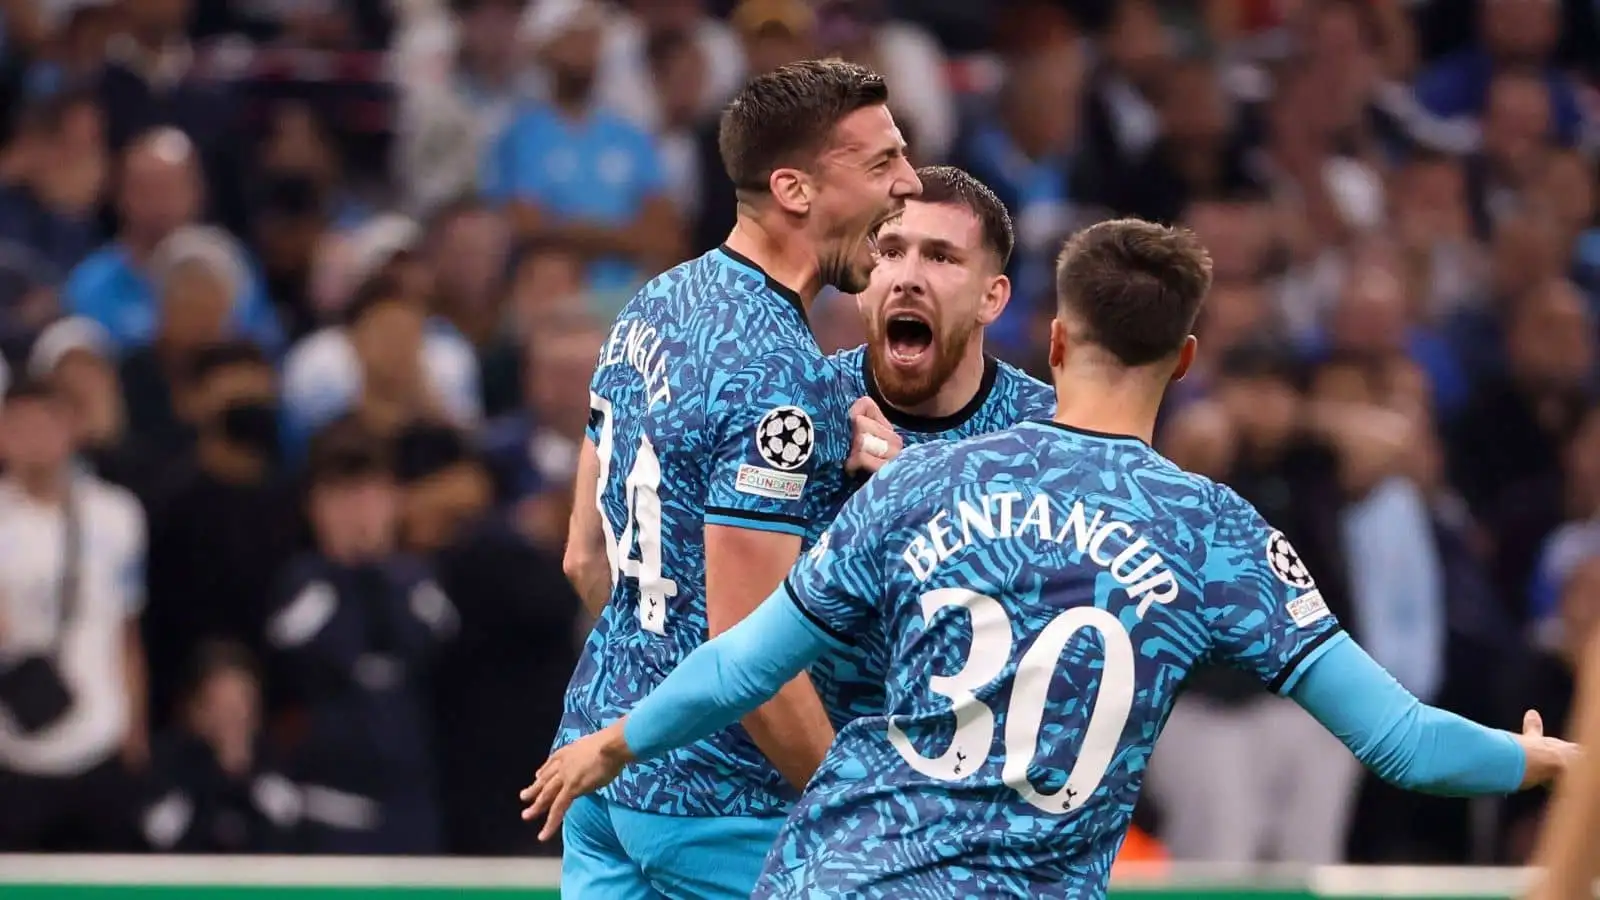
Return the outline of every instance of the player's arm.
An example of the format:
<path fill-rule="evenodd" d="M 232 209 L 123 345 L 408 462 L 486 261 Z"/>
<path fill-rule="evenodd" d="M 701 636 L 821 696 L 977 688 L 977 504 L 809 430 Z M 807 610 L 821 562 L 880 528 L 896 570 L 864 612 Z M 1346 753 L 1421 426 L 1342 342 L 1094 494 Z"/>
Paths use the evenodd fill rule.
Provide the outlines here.
<path fill-rule="evenodd" d="M 880 592 L 883 526 L 875 512 L 884 509 L 884 476 L 878 477 L 851 499 L 822 541 L 797 564 L 780 586 L 748 617 L 689 654 L 662 683 L 621 720 L 554 753 L 538 773 L 534 784 L 522 792 L 525 820 L 549 813 L 540 837 L 553 836 L 571 800 L 608 784 L 629 761 L 649 758 L 707 737 L 748 714 L 783 690 L 823 652 L 848 646 L 847 636 L 865 624 Z"/>
<path fill-rule="evenodd" d="M 1409 692 L 1346 635 L 1342 635 L 1313 660 L 1302 666 L 1296 683 L 1287 694 L 1343 742 L 1361 762 L 1387 782 L 1406 789 L 1438 794 L 1465 796 L 1508 793 L 1550 781 L 1565 768 L 1573 746 L 1543 737 L 1537 714 L 1530 713 L 1522 735 L 1482 726 L 1452 713 L 1424 704 Z"/>
<path fill-rule="evenodd" d="M 712 637 L 725 633 L 749 616 L 775 584 L 779 583 L 800 553 L 799 536 L 708 523 L 705 530 L 708 628 Z M 755 744 L 780 773 L 798 789 L 804 789 L 834 739 L 832 725 L 809 677 L 801 672 L 775 693 L 771 701 L 745 716 L 742 722 Z"/>
<path fill-rule="evenodd" d="M 586 437 L 581 448 L 576 471 L 567 543 L 563 559 L 563 570 L 591 616 L 598 616 L 608 601 L 612 588 L 611 565 L 606 553 L 605 540 L 597 503 L 599 462 L 596 446 L 592 437 Z"/>
<path fill-rule="evenodd" d="M 1379 776 L 1406 789 L 1458 795 L 1505 793 L 1552 778 L 1569 760 L 1573 746 L 1542 737 L 1534 715 L 1524 736 L 1491 729 L 1421 703 L 1389 675 L 1341 629 L 1291 545 L 1230 489 L 1218 488 L 1216 538 L 1211 542 L 1204 572 L 1204 611 L 1215 640 L 1214 653 L 1259 678 L 1272 691 L 1292 698 L 1309 712 Z"/>
<path fill-rule="evenodd" d="M 1565 900 L 1591 897 L 1593 884 L 1600 875 L 1600 755 L 1591 752 L 1579 758 L 1558 788 L 1548 813 L 1535 857 L 1545 872 L 1527 895 L 1530 900 Z M 1575 706 L 1575 736 L 1582 747 L 1600 747 L 1600 641 L 1590 641 L 1582 667 Z"/>
<path fill-rule="evenodd" d="M 825 418 L 829 405 L 821 392 L 829 388 L 817 380 L 804 357 L 777 352 L 752 364 L 720 388 L 713 403 L 715 448 L 707 492 L 705 533 L 707 617 L 711 637 L 725 632 L 748 616 L 780 583 L 797 558 L 807 526 L 807 493 L 815 491 L 813 454 L 819 427 L 839 427 Z M 790 783 L 803 790 L 833 740 L 833 727 L 808 677 L 802 673 L 776 693 L 771 702 L 750 713 L 742 722 L 757 747 Z M 803 430 L 806 437 L 803 446 L 792 439 Z"/>

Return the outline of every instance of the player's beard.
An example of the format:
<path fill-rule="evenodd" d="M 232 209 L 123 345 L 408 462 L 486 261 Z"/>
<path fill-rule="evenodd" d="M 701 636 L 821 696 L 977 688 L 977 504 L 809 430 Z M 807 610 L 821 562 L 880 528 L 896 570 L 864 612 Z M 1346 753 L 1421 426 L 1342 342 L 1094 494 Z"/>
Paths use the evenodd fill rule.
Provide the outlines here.
<path fill-rule="evenodd" d="M 880 314 L 869 327 L 868 352 L 873 378 L 882 397 L 898 409 L 908 410 L 932 399 L 950 378 L 960 363 L 964 349 L 977 325 L 973 322 L 955 326 L 943 332 L 936 320 L 933 324 L 933 340 L 916 364 L 909 368 L 898 365 L 889 358 L 886 330 L 888 317 Z"/>

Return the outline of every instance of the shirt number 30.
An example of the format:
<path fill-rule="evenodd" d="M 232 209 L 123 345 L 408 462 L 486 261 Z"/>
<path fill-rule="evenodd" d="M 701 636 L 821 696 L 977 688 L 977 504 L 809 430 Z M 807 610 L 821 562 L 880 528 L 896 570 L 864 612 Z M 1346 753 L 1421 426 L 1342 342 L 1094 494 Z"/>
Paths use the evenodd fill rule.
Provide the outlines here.
<path fill-rule="evenodd" d="M 1073 607 L 1053 618 L 1017 662 L 1009 703 L 1005 708 L 1003 782 L 1029 804 L 1048 813 L 1062 813 L 1082 805 L 1100 784 L 1111 763 L 1133 704 L 1135 661 L 1130 635 L 1114 615 L 1097 607 Z M 1012 624 L 1004 607 L 991 597 L 965 589 L 947 588 L 930 591 L 920 598 L 924 622 L 930 624 L 941 610 L 958 607 L 969 612 L 973 634 L 966 663 L 954 675 L 930 677 L 929 689 L 950 701 L 956 727 L 948 748 L 936 758 L 922 755 L 892 717 L 888 726 L 888 739 L 910 766 L 923 775 L 945 781 L 967 779 L 987 762 L 996 726 L 996 712 L 973 693 L 1001 677 L 1014 651 Z M 1048 793 L 1035 788 L 1027 772 L 1037 756 L 1050 685 L 1060 657 L 1069 642 L 1082 628 L 1099 632 L 1105 652 L 1098 693 L 1073 765 L 1063 787 Z"/>

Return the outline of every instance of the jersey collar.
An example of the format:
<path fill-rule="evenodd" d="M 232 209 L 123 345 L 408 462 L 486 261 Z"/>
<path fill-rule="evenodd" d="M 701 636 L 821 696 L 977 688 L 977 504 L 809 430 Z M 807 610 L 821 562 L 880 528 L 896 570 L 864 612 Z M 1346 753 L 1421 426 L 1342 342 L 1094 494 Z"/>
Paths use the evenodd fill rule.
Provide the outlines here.
<path fill-rule="evenodd" d="M 749 270 L 763 280 L 768 290 L 782 298 L 793 307 L 806 327 L 810 330 L 810 323 L 806 308 L 800 294 L 795 290 L 779 282 L 754 261 L 730 248 L 724 243 L 717 248 L 721 253 L 740 266 Z"/>
<path fill-rule="evenodd" d="M 1133 442 L 1148 446 L 1147 442 L 1143 438 L 1136 435 L 1098 431 L 1069 425 L 1050 419 L 1031 420 L 1031 424 L 1052 428 L 1065 432 L 1082 436 L 1104 440 Z"/>
<path fill-rule="evenodd" d="M 984 373 L 979 389 L 964 407 L 952 414 L 935 417 L 921 416 L 905 412 L 895 407 L 882 396 L 872 371 L 870 350 L 864 348 L 861 357 L 861 372 L 868 396 L 875 401 L 886 418 L 897 428 L 918 433 L 937 433 L 952 430 L 966 423 L 986 404 L 997 382 L 999 370 L 997 358 L 986 354 Z"/>

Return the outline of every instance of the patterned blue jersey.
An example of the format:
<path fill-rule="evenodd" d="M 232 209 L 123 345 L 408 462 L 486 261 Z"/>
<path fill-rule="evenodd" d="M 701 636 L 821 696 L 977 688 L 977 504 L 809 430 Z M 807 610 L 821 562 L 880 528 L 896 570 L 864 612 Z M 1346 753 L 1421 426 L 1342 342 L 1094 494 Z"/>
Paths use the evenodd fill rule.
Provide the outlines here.
<path fill-rule="evenodd" d="M 600 461 L 598 499 L 614 581 L 611 598 L 590 635 L 566 694 L 558 747 L 618 720 L 708 636 L 703 529 L 708 522 L 799 534 L 809 545 L 845 496 L 843 462 L 849 450 L 848 398 L 841 393 L 841 381 L 814 341 L 798 295 L 773 281 L 751 262 L 722 247 L 653 279 L 623 308 L 603 349 L 591 387 L 591 437 Z M 786 814 L 796 795 L 737 726 L 709 740 L 633 767 L 608 789 L 607 798 L 626 807 L 654 813 L 703 816 L 777 816 Z"/>
<path fill-rule="evenodd" d="M 1011 365 L 988 356 L 979 390 L 964 408 L 946 417 L 921 417 L 898 410 L 882 396 L 871 371 L 866 345 L 836 353 L 831 357 L 845 382 L 845 392 L 852 397 L 871 396 L 908 447 L 937 440 L 958 440 L 999 431 L 1031 419 L 1048 419 L 1056 409 L 1055 389 Z M 888 650 L 875 631 L 857 635 L 848 652 L 826 654 L 810 669 L 811 678 L 836 728 L 859 716 L 882 714 Z"/>
<path fill-rule="evenodd" d="M 846 724 L 768 858 L 757 896 L 958 897 L 1103 897 L 1111 865 L 1125 833 L 1149 756 L 1187 673 L 1205 660 L 1242 667 L 1274 691 L 1288 692 L 1309 658 L 1340 630 L 1292 547 L 1232 490 L 1182 471 L 1135 438 L 1072 431 L 1049 422 L 1030 422 L 996 434 L 908 449 L 857 493 L 785 583 L 812 622 L 842 641 L 867 630 L 883 631 L 891 654 L 886 714 Z"/>

